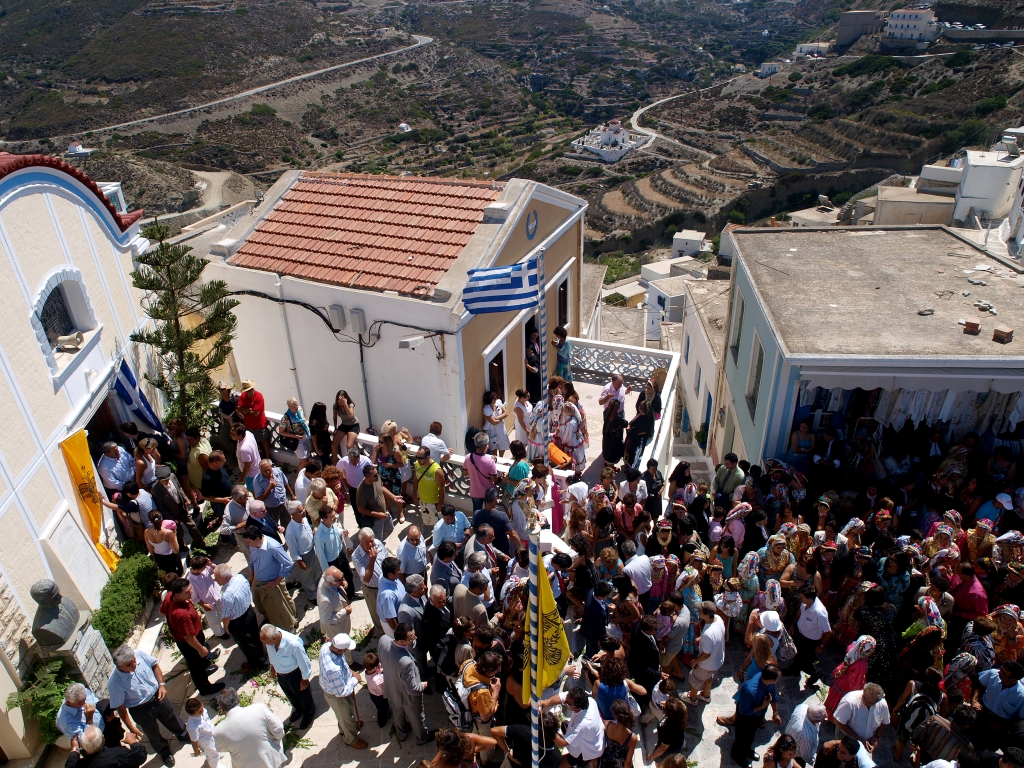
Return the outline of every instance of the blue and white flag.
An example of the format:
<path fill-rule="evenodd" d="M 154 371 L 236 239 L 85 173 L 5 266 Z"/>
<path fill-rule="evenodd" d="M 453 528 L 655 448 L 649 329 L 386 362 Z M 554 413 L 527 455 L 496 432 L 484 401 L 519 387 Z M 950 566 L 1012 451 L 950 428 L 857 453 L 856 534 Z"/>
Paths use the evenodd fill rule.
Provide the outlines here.
<path fill-rule="evenodd" d="M 469 270 L 469 282 L 463 292 L 463 303 L 467 311 L 472 314 L 478 314 L 514 311 L 536 306 L 539 300 L 538 281 L 538 262 L 536 258 L 508 266 Z"/>
<path fill-rule="evenodd" d="M 133 415 L 151 429 L 159 432 L 163 432 L 162 424 L 156 415 L 146 397 L 140 388 L 134 375 L 126 360 L 122 359 L 115 381 L 115 389 L 122 401 L 126 404 Z"/>

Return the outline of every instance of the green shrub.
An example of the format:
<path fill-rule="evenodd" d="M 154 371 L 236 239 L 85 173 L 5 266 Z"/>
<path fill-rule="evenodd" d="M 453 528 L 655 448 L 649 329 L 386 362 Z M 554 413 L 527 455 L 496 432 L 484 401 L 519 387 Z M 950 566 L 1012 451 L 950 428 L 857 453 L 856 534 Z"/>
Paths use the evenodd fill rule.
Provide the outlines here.
<path fill-rule="evenodd" d="M 793 72 L 788 76 L 788 80 L 794 83 L 799 81 L 803 78 L 803 74 L 800 72 Z"/>
<path fill-rule="evenodd" d="M 968 118 L 962 122 L 958 129 L 946 132 L 943 151 L 951 152 L 963 146 L 968 146 L 974 144 L 984 144 L 991 127 L 986 122 L 978 118 Z"/>
<path fill-rule="evenodd" d="M 855 77 L 884 71 L 900 66 L 893 56 L 866 55 L 849 64 L 843 65 L 833 70 L 832 74 L 836 77 L 846 76 Z"/>
<path fill-rule="evenodd" d="M 264 103 L 254 103 L 250 110 L 250 114 L 254 116 L 271 116 L 276 115 L 277 110 L 268 104 Z"/>
<path fill-rule="evenodd" d="M 156 583 L 158 575 L 158 569 L 154 561 L 146 555 L 136 554 L 121 559 L 101 592 L 100 609 L 93 614 L 92 624 L 100 633 L 109 649 L 113 650 L 120 646 L 131 633 L 139 614 L 146 605 Z"/>
<path fill-rule="evenodd" d="M 741 211 L 734 209 L 729 212 L 728 217 L 730 222 L 738 224 L 746 224 L 746 218 L 745 214 Z"/>
<path fill-rule="evenodd" d="M 1007 97 L 1001 94 L 996 96 L 983 98 L 976 102 L 974 107 L 976 114 L 985 115 L 1003 109 L 1007 106 Z"/>
<path fill-rule="evenodd" d="M 45 744 L 54 744 L 61 735 L 56 726 L 56 715 L 64 700 L 64 692 L 69 685 L 77 681 L 71 675 L 60 659 L 37 663 L 32 671 L 33 680 L 24 690 L 10 694 L 7 700 L 8 710 L 21 706 L 26 720 L 37 719 L 41 741 Z"/>
<path fill-rule="evenodd" d="M 148 551 L 146 545 L 142 542 L 132 539 L 124 541 L 121 548 L 121 559 L 127 559 L 139 554 L 148 555 Z"/>
<path fill-rule="evenodd" d="M 972 53 L 966 50 L 962 50 L 956 52 L 951 56 L 945 60 L 945 66 L 949 68 L 964 66 L 968 64 L 972 61 L 973 57 Z"/>

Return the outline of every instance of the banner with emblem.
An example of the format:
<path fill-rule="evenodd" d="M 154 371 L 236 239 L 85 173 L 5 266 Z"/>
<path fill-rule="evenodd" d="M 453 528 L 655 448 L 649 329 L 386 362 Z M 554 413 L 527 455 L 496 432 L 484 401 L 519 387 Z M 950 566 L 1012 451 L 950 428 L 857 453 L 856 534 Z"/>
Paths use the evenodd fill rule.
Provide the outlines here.
<path fill-rule="evenodd" d="M 539 623 L 539 638 L 537 660 L 536 679 L 531 681 L 530 634 L 526 636 L 524 659 L 526 663 L 524 668 L 522 700 L 529 703 L 531 695 L 531 686 L 535 685 L 538 696 L 543 695 L 543 691 L 557 682 L 565 667 L 572 657 L 562 619 L 559 614 L 546 569 L 539 569 L 537 596 L 537 612 Z"/>
<path fill-rule="evenodd" d="M 73 484 L 80 511 L 87 530 L 102 559 L 111 570 L 115 568 L 119 557 L 100 542 L 103 528 L 103 517 L 101 500 L 103 491 L 99 488 L 84 429 L 79 430 L 60 443 L 61 450 Z"/>

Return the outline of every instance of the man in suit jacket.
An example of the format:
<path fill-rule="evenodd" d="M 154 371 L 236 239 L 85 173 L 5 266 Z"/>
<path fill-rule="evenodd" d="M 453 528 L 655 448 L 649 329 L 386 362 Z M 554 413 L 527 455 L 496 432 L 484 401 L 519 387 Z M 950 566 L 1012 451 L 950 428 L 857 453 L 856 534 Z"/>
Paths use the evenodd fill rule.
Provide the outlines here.
<path fill-rule="evenodd" d="M 340 569 L 334 566 L 329 566 L 325 571 L 318 589 L 317 603 L 321 630 L 326 638 L 334 638 L 338 633 L 351 634 L 351 616 L 352 608 L 347 599 L 345 579 Z"/>
<path fill-rule="evenodd" d="M 429 681 L 427 666 L 427 651 L 432 647 L 425 640 L 423 622 L 426 600 L 426 584 L 423 576 L 419 574 L 412 574 L 406 577 L 406 594 L 399 605 L 397 612 L 397 622 L 411 625 L 420 641 L 411 650 L 422 678 Z"/>
<path fill-rule="evenodd" d="M 284 724 L 264 704 L 254 703 L 244 708 L 240 706 L 237 692 L 232 688 L 226 688 L 217 695 L 218 704 L 225 717 L 214 729 L 214 736 L 218 749 L 231 755 L 231 765 L 247 768 L 279 768 L 287 759 L 283 749 Z"/>
<path fill-rule="evenodd" d="M 433 655 L 441 638 L 445 636 L 452 625 L 453 619 L 452 611 L 449 604 L 447 593 L 442 585 L 434 584 L 428 592 L 428 601 L 424 609 L 422 621 L 423 635 L 417 643 L 424 645 L 429 653 Z"/>
<path fill-rule="evenodd" d="M 191 516 L 191 503 L 177 479 L 166 465 L 157 465 L 155 472 L 157 481 L 154 485 L 151 493 L 157 509 L 165 519 L 172 520 L 177 523 L 177 537 L 180 549 L 185 550 L 184 532 L 186 528 L 194 543 L 201 543 L 203 538 Z"/>
<path fill-rule="evenodd" d="M 129 731 L 124 740 L 129 746 L 106 746 L 104 732 L 95 726 L 87 726 L 79 739 L 74 741 L 72 749 L 65 763 L 65 768 L 139 768 L 146 762 L 147 756 L 146 748 L 138 741 L 138 737 Z"/>
<path fill-rule="evenodd" d="M 453 595 L 456 585 L 462 581 L 463 570 L 454 562 L 459 550 L 453 541 L 443 541 L 438 547 L 430 572 L 430 584 L 443 586 L 449 597 Z"/>
<path fill-rule="evenodd" d="M 246 521 L 246 526 L 253 525 L 257 526 L 263 535 L 270 538 L 283 545 L 284 541 L 283 533 L 284 529 L 276 524 L 267 511 L 266 507 L 264 502 L 257 500 L 250 500 L 248 508 L 248 515 Z"/>
<path fill-rule="evenodd" d="M 646 711 L 647 704 L 650 700 L 655 686 L 661 682 L 662 678 L 660 663 L 660 654 L 655 636 L 658 625 L 657 619 L 652 616 L 646 616 L 641 621 L 638 627 L 633 633 L 627 663 L 630 674 L 635 682 L 646 689 L 647 693 L 643 696 L 637 696 L 637 700 L 641 707 L 642 711 Z"/>
<path fill-rule="evenodd" d="M 486 608 L 482 599 L 489 586 L 487 578 L 483 573 L 478 572 L 469 577 L 469 586 L 462 584 L 456 585 L 453 601 L 453 610 L 455 617 L 466 616 L 475 626 L 485 626 L 489 624 Z"/>
<path fill-rule="evenodd" d="M 435 731 L 426 729 L 423 704 L 423 692 L 428 685 L 422 680 L 410 648 L 416 641 L 416 632 L 409 624 L 400 622 L 395 626 L 393 639 L 385 635 L 379 639 L 378 654 L 384 673 L 384 693 L 390 704 L 399 741 L 404 741 L 412 732 L 416 739 L 416 744 L 421 746 L 433 740 Z"/>

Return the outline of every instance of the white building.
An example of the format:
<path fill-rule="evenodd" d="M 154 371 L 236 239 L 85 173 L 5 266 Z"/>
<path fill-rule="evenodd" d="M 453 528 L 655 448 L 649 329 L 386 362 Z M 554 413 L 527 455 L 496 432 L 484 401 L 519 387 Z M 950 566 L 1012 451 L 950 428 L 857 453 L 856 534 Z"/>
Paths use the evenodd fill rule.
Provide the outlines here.
<path fill-rule="evenodd" d="M 672 257 L 675 258 L 683 256 L 693 256 L 705 250 L 708 250 L 708 244 L 705 238 L 705 233 L 694 230 L 683 230 L 673 234 L 672 247 Z"/>
<path fill-rule="evenodd" d="M 1007 219 L 1002 223 L 1000 234 L 1002 240 L 1006 243 L 1011 256 L 1019 259 L 1024 249 L 1024 200 L 1024 177 L 1018 183 Z"/>
<path fill-rule="evenodd" d="M 614 163 L 626 156 L 628 152 L 642 145 L 645 141 L 645 137 L 632 134 L 624 127 L 619 119 L 613 119 L 605 126 L 592 130 L 584 136 L 576 139 L 572 142 L 572 146 L 576 151 L 595 155 L 605 162 Z"/>
<path fill-rule="evenodd" d="M 680 384 L 684 405 L 682 428 L 696 433 L 713 423 L 715 408 L 714 397 L 724 350 L 728 318 L 730 281 L 692 282 L 685 287 L 682 302 L 682 358 L 680 364 Z"/>
<path fill-rule="evenodd" d="M 898 9 L 889 14 L 883 36 L 885 42 L 903 41 L 924 42 L 934 41 L 939 36 L 940 28 L 934 11 L 922 9 Z"/>
<path fill-rule="evenodd" d="M 297 396 L 307 415 L 315 402 L 332 403 L 338 390 L 345 389 L 355 401 L 361 430 L 393 419 L 417 435 L 426 434 L 432 421 L 440 421 L 451 444 L 459 444 L 468 426 L 482 426 L 482 394 L 492 389 L 508 404 L 525 384 L 525 346 L 528 332 L 537 325 L 536 309 L 470 316 L 461 304 L 469 269 L 512 264 L 544 247 L 549 331 L 562 324 L 572 337 L 586 334 L 591 317 L 580 314 L 584 200 L 532 181 L 486 182 L 414 177 L 297 172 L 285 173 L 268 193 L 257 217 L 243 217 L 231 227 L 212 225 L 186 241 L 199 253 L 211 253 L 206 276 L 225 280 L 231 290 L 241 291 L 234 358 L 240 377 L 254 380 L 270 411 L 283 412 L 288 397 Z M 555 367 L 554 353 L 548 354 L 551 373 Z"/>
<path fill-rule="evenodd" d="M 761 78 L 769 77 L 779 71 L 779 66 L 777 63 L 767 62 L 763 62 L 757 75 Z"/>
<path fill-rule="evenodd" d="M 996 151 L 967 151 L 963 173 L 956 194 L 956 205 L 953 215 L 954 221 L 965 221 L 972 215 L 986 219 L 1000 219 L 1008 215 L 1024 168 L 1024 158 L 1018 153 L 1012 154 L 1004 150 Z"/>
<path fill-rule="evenodd" d="M 97 149 L 91 148 L 85 148 L 80 141 L 72 141 L 69 144 L 66 154 L 68 157 L 83 158 L 88 158 Z"/>
<path fill-rule="evenodd" d="M 827 55 L 830 49 L 830 43 L 826 42 L 814 42 L 812 43 L 801 43 L 797 45 L 793 55 L 796 58 L 802 58 L 810 56 L 818 56 L 823 57 Z"/>
<path fill-rule="evenodd" d="M 139 379 L 140 355 L 127 338 L 145 322 L 141 307 L 141 293 L 130 284 L 134 258 L 150 244 L 138 234 L 142 210 L 123 214 L 88 176 L 53 156 L 0 154 L 0 280 L 4 298 L 0 307 L 0 580 L 0 707 L 18 687 L 34 653 L 34 642 L 28 634 L 36 606 L 28 593 L 34 581 L 50 577 L 81 609 L 96 609 L 108 571 L 88 536 L 79 504 L 79 489 L 73 482 L 59 444 L 85 427 L 95 460 L 99 442 L 133 416 L 111 390 L 123 359 Z M 25 725 L 19 708 L 0 718 L 0 747 L 9 759 L 28 757 L 36 747 L 37 733 Z M 58 345 L 56 337 L 82 334 L 81 345 Z M 159 408 L 153 391 L 148 398 Z"/>

